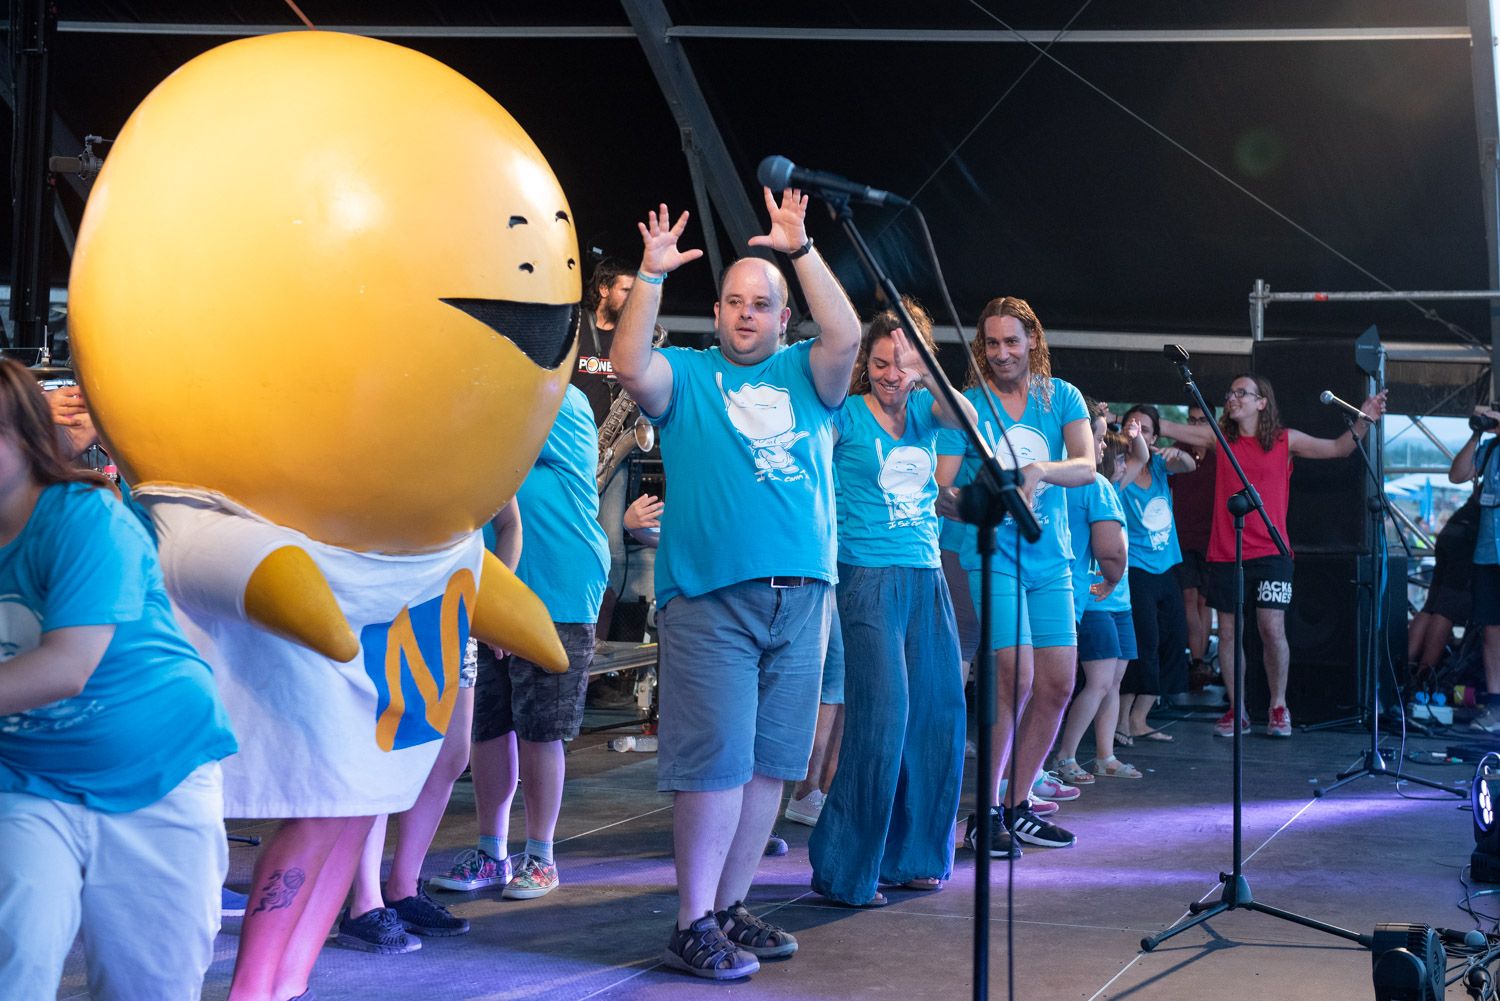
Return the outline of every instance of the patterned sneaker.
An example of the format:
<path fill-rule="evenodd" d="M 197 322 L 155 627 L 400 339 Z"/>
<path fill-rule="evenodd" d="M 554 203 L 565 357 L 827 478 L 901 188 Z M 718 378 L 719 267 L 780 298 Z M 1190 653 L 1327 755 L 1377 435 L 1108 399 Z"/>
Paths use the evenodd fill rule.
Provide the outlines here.
<path fill-rule="evenodd" d="M 674 928 L 667 947 L 662 954 L 662 960 L 668 967 L 707 979 L 726 980 L 748 977 L 760 969 L 759 960 L 752 955 L 737 948 L 729 941 L 714 915 L 710 913 L 693 922 L 686 930 Z"/>
<path fill-rule="evenodd" d="M 1221 737 L 1232 737 L 1234 725 L 1233 707 L 1222 715 L 1214 725 L 1214 735 Z M 1248 716 L 1241 716 L 1242 732 L 1248 732 L 1251 724 Z"/>
<path fill-rule="evenodd" d="M 468 920 L 453 916 L 448 910 L 431 899 L 423 888 L 419 887 L 415 895 L 396 901 L 386 901 L 387 908 L 394 911 L 404 929 L 418 935 L 436 937 L 451 937 L 469 933 L 470 925 Z"/>
<path fill-rule="evenodd" d="M 1003 812 L 996 808 L 991 808 L 989 856 L 993 858 L 1015 859 L 1020 857 L 1022 853 L 1021 845 L 1013 838 L 1004 821 Z M 964 845 L 978 853 L 977 815 L 972 813 L 967 818 Z"/>
<path fill-rule="evenodd" d="M 1267 736 L 1280 737 L 1288 737 L 1292 735 L 1291 721 L 1288 708 L 1284 706 L 1277 706 L 1270 710 L 1266 731 Z"/>
<path fill-rule="evenodd" d="M 442 875 L 427 880 L 430 886 L 440 889 L 462 892 L 467 892 L 508 883 L 513 873 L 509 859 L 497 860 L 479 848 L 470 848 L 459 853 L 448 871 Z"/>
<path fill-rule="evenodd" d="M 742 902 L 737 902 L 726 909 L 715 912 L 714 916 L 723 930 L 727 939 L 736 947 L 761 959 L 789 957 L 797 951 L 798 943 L 792 934 L 751 914 Z"/>
<path fill-rule="evenodd" d="M 1026 806 L 1007 809 L 1007 825 L 1015 838 L 1028 844 L 1056 848 L 1070 847 L 1076 843 L 1076 837 L 1071 833 L 1047 821 L 1042 820 Z"/>
<path fill-rule="evenodd" d="M 336 943 L 345 947 L 385 955 L 395 955 L 409 953 L 421 949 L 421 941 L 406 933 L 395 911 L 389 908 L 376 908 L 356 918 L 350 917 L 346 911 L 337 924 L 338 932 Z"/>
<path fill-rule="evenodd" d="M 1081 790 L 1064 782 L 1060 775 L 1054 771 L 1043 771 L 1032 785 L 1031 795 L 1044 800 L 1064 802 L 1076 799 L 1081 795 Z M 1093 782 L 1091 776 L 1088 781 Z"/>
<path fill-rule="evenodd" d="M 777 857 L 786 855 L 789 850 L 787 842 L 774 831 L 769 835 L 764 854 L 767 857 Z"/>
<path fill-rule="evenodd" d="M 515 874 L 505 887 L 502 896 L 508 899 L 532 899 L 549 893 L 559 885 L 558 871 L 554 862 L 548 862 L 529 854 L 523 854 Z"/>
<path fill-rule="evenodd" d="M 783 815 L 785 819 L 790 821 L 808 826 L 816 826 L 825 802 L 825 794 L 820 790 L 815 788 L 805 796 L 800 798 L 794 797 L 789 800 Z"/>

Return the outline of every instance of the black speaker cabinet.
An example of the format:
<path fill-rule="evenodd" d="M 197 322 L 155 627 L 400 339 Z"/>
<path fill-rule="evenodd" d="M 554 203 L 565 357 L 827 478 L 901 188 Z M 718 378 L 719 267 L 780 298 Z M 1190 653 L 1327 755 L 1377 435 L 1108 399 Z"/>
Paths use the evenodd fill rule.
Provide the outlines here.
<path fill-rule="evenodd" d="M 1294 724 L 1313 723 L 1357 715 L 1367 699 L 1363 671 L 1370 601 L 1369 558 L 1358 554 L 1299 554 L 1294 565 L 1293 600 L 1285 618 L 1290 658 L 1287 700 Z M 1404 664 L 1406 641 L 1406 560 L 1404 555 L 1387 558 L 1383 651 L 1377 647 L 1382 705 L 1391 706 L 1395 697 L 1391 666 Z M 1269 690 L 1263 667 L 1261 639 L 1252 613 L 1245 618 L 1246 676 L 1246 707 L 1254 720 L 1264 720 L 1269 704 Z M 1221 663 L 1224 670 L 1230 670 L 1228 638 L 1221 638 Z"/>
<path fill-rule="evenodd" d="M 1319 401 L 1325 389 L 1356 406 L 1369 394 L 1369 377 L 1356 365 L 1356 346 L 1352 340 L 1272 339 L 1256 342 L 1251 350 L 1254 373 L 1271 381 L 1283 425 L 1317 437 L 1336 438 L 1348 428 L 1338 410 Z M 1353 454 L 1338 460 L 1294 460 L 1287 525 L 1291 548 L 1297 552 L 1358 552 L 1366 549 L 1366 475 L 1358 455 Z"/>

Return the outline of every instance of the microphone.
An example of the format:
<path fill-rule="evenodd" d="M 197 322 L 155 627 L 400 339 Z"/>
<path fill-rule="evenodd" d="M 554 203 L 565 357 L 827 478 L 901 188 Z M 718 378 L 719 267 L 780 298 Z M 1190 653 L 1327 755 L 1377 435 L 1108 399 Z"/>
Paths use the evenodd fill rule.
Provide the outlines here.
<path fill-rule="evenodd" d="M 1484 948 L 1489 941 L 1483 932 L 1476 930 L 1460 930 L 1445 928 L 1434 928 L 1441 940 L 1447 943 L 1464 946 L 1470 949 L 1476 950 Z"/>
<path fill-rule="evenodd" d="M 1370 417 L 1358 408 L 1339 398 L 1328 389 L 1321 393 L 1319 398 L 1321 403 L 1333 406 L 1351 419 L 1362 420 L 1373 423 Z"/>
<path fill-rule="evenodd" d="M 907 207 L 911 205 L 910 201 L 890 192 L 857 183 L 832 173 L 798 167 L 786 157 L 772 155 L 762 160 L 757 169 L 757 181 L 773 191 L 795 188 L 816 192 L 825 196 L 830 194 L 846 196 L 858 202 L 878 206 Z"/>

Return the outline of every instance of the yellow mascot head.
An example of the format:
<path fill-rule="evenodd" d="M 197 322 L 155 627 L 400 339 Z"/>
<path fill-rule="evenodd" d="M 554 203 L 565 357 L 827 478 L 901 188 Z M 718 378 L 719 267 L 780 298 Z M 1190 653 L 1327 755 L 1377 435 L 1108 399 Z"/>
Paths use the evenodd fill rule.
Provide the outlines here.
<path fill-rule="evenodd" d="M 482 524 L 515 490 L 531 466 L 560 406 L 576 344 L 581 269 L 573 220 L 562 190 L 538 148 L 499 103 L 451 69 L 410 49 L 358 36 L 308 31 L 233 41 L 192 60 L 160 84 L 133 113 L 114 145 L 89 200 L 77 242 L 70 287 L 70 331 L 82 383 L 105 441 L 129 482 L 188 485 L 216 492 L 317 540 L 360 551 L 421 551 L 449 544 Z"/>

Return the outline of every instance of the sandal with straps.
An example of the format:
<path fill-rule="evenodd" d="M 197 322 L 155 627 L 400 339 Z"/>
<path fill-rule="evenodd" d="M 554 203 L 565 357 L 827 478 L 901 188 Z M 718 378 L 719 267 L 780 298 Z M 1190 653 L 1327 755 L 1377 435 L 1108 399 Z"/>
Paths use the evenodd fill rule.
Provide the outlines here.
<path fill-rule="evenodd" d="M 1143 778 L 1143 773 L 1133 765 L 1119 761 L 1117 757 L 1112 755 L 1105 759 L 1095 761 L 1093 765 L 1093 773 L 1098 776 L 1133 779 Z"/>
<path fill-rule="evenodd" d="M 798 945 L 796 938 L 788 931 L 751 914 L 741 901 L 737 901 L 727 909 L 716 912 L 715 916 L 731 944 L 761 959 L 789 957 L 797 951 Z"/>
<path fill-rule="evenodd" d="M 667 947 L 660 957 L 667 966 L 705 979 L 722 980 L 745 978 L 758 971 L 760 967 L 758 959 L 734 946 L 727 938 L 715 915 L 709 913 L 695 921 L 686 929 L 674 929 Z"/>
<path fill-rule="evenodd" d="M 1065 782 L 1075 785 L 1085 785 L 1092 784 L 1095 780 L 1093 775 L 1079 765 L 1075 757 L 1057 759 L 1053 769 Z"/>

